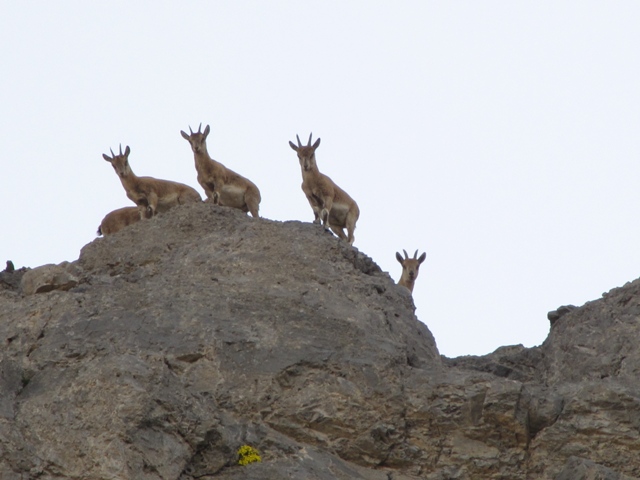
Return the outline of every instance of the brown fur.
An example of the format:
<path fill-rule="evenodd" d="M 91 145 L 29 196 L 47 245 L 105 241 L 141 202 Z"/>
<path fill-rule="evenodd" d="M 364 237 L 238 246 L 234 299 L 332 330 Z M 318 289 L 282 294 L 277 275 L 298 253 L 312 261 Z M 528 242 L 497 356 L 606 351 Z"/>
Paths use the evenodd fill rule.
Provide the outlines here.
<path fill-rule="evenodd" d="M 261 199 L 259 189 L 254 183 L 211 158 L 207 152 L 206 139 L 210 131 L 211 126 L 207 125 L 201 134 L 200 127 L 197 132 L 190 135 L 183 131 L 179 133 L 189 142 L 194 153 L 197 180 L 205 191 L 207 196 L 214 204 L 241 209 L 245 212 L 250 212 L 253 217 L 259 217 L 259 206 Z"/>
<path fill-rule="evenodd" d="M 139 221 L 140 219 L 140 215 L 138 207 L 124 207 L 113 211 L 106 215 L 102 221 L 98 229 L 98 235 L 108 235 L 113 234 L 121 230 L 125 227 Z"/>
<path fill-rule="evenodd" d="M 182 183 L 148 177 L 137 177 L 130 168 L 128 158 L 131 149 L 127 146 L 123 155 L 121 148 L 119 155 L 112 154 L 112 158 L 103 153 L 103 158 L 111 163 L 125 190 L 128 198 L 137 205 L 140 213 L 140 218 L 149 218 L 156 214 L 161 213 L 179 204 L 194 203 L 202 200 L 200 195 L 195 189 Z"/>
<path fill-rule="evenodd" d="M 322 223 L 325 228 L 329 228 L 340 238 L 354 244 L 354 231 L 360 212 L 357 204 L 348 194 L 332 181 L 330 177 L 321 173 L 316 164 L 315 152 L 320 143 L 320 138 L 311 146 L 311 134 L 307 146 L 301 146 L 300 137 L 296 136 L 298 143 L 288 142 L 292 149 L 297 152 L 302 173 L 302 189 L 305 194 L 314 213 L 314 223 Z M 347 235 L 343 232 L 345 227 L 347 231 Z"/>
<path fill-rule="evenodd" d="M 396 251 L 396 258 L 403 268 L 401 279 L 398 281 L 398 285 L 404 286 L 411 292 L 413 291 L 414 285 L 419 273 L 419 268 L 426 257 L 426 253 L 423 253 L 418 259 L 417 256 L 418 251 L 415 252 L 413 258 L 409 258 L 406 251 L 404 249 L 404 258 Z"/>

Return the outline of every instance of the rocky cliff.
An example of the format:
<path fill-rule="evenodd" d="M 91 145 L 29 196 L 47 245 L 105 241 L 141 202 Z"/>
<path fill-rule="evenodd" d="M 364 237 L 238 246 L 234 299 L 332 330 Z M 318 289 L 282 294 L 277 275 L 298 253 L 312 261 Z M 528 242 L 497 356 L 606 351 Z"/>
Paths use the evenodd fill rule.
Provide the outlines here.
<path fill-rule="evenodd" d="M 415 318 L 411 295 L 400 287 L 369 258 L 312 224 L 252 219 L 238 211 L 202 204 L 181 207 L 85 246 L 76 262 L 2 274 L 0 285 L 0 479 L 270 480 L 299 479 L 443 480 L 448 479 L 627 479 L 640 477 L 640 352 L 636 345 L 640 327 L 640 281 L 633 282 L 556 319 L 548 339 L 539 348 L 504 347 L 485 357 L 441 358 L 429 329 Z M 262 461 L 239 465 L 238 449 L 245 444 L 257 449 Z"/>

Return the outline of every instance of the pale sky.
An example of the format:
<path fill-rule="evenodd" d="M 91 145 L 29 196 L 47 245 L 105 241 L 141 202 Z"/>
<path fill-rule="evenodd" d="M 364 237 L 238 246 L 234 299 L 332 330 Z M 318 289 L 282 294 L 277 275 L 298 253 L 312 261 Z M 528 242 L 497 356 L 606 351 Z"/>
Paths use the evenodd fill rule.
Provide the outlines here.
<path fill-rule="evenodd" d="M 428 252 L 413 294 L 419 319 L 429 326 L 443 355 L 486 354 L 505 344 L 540 345 L 548 334 L 547 312 L 563 304 L 581 305 L 640 275 L 640 54 L 640 2 L 634 1 L 288 1 L 111 1 L 107 2 L 61 1 L 3 2 L 0 6 L 0 150 L 1 154 L 0 267 L 10 258 L 18 267 L 77 260 L 81 248 L 94 239 L 97 226 L 107 212 L 130 204 L 115 173 L 101 155 L 122 143 L 131 147 L 130 163 L 135 174 L 185 182 L 203 192 L 197 183 L 192 152 L 179 131 L 210 124 L 208 148 L 212 157 L 252 180 L 262 191 L 261 215 L 269 219 L 312 221 L 313 214 L 302 192 L 300 166 L 287 141 L 313 134 L 323 140 L 316 154 L 319 168 L 352 196 L 361 208 L 354 244 L 398 280 L 401 270 L 395 251 Z"/>

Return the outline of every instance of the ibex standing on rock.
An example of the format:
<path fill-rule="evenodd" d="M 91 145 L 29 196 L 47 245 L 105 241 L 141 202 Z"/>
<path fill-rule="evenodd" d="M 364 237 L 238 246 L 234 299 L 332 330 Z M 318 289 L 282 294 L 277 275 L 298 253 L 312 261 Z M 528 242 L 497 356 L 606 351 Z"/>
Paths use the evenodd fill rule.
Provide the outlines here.
<path fill-rule="evenodd" d="M 406 251 L 404 249 L 404 258 L 396 251 L 396 258 L 403 268 L 401 279 L 398 281 L 398 285 L 405 286 L 411 293 L 413 290 L 415 281 L 418 277 L 420 264 L 421 265 L 426 257 L 426 253 L 423 253 L 418 259 L 417 257 L 418 249 L 414 254 L 413 258 L 409 258 Z"/>
<path fill-rule="evenodd" d="M 325 228 L 329 228 L 340 238 L 353 244 L 355 227 L 359 216 L 359 209 L 357 203 L 343 190 L 334 183 L 330 178 L 319 171 L 316 163 L 315 152 L 320 143 L 320 138 L 311 146 L 311 134 L 306 146 L 302 146 L 298 135 L 296 135 L 297 145 L 290 141 L 291 148 L 297 152 L 303 176 L 302 188 L 313 210 L 315 218 L 314 223 L 322 223 Z M 343 228 L 347 228 L 348 236 L 344 232 Z"/>
<path fill-rule="evenodd" d="M 210 125 L 206 126 L 204 132 L 200 131 L 201 124 L 197 132 L 193 132 L 190 127 L 190 135 L 183 131 L 179 133 L 189 142 L 194 153 L 198 181 L 205 191 L 208 198 L 216 205 L 238 208 L 245 212 L 250 212 L 253 217 L 259 217 L 259 206 L 261 199 L 259 189 L 253 182 L 229 169 L 209 156 L 205 140 L 210 132 Z"/>
<path fill-rule="evenodd" d="M 111 163 L 125 190 L 128 198 L 132 200 L 138 207 L 141 219 L 148 218 L 165 211 L 176 205 L 198 202 L 202 200 L 200 194 L 193 188 L 181 183 L 149 177 L 137 177 L 130 168 L 128 158 L 131 149 L 127 145 L 124 154 L 120 145 L 120 153 L 116 156 L 111 149 L 112 158 L 103 153 L 103 158 Z"/>

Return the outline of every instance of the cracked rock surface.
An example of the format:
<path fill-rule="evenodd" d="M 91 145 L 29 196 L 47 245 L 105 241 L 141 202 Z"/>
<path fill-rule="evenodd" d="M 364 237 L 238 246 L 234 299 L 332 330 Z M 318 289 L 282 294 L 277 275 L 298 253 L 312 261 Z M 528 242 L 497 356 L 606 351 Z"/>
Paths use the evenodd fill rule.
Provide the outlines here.
<path fill-rule="evenodd" d="M 441 358 L 428 327 L 416 319 L 411 296 L 365 255 L 312 224 L 254 219 L 234 210 L 203 203 L 183 206 L 86 245 L 77 261 L 62 266 L 74 279 L 62 289 L 22 291 L 6 280 L 0 298 L 0 479 L 137 479 L 145 480 L 244 479 L 362 479 L 381 480 L 638 478 L 640 474 L 640 353 L 634 342 L 640 332 L 640 282 L 632 282 L 557 318 L 546 342 L 539 347 L 508 346 L 482 357 Z M 262 462 L 239 466 L 237 451 L 242 444 L 258 449 Z"/>

